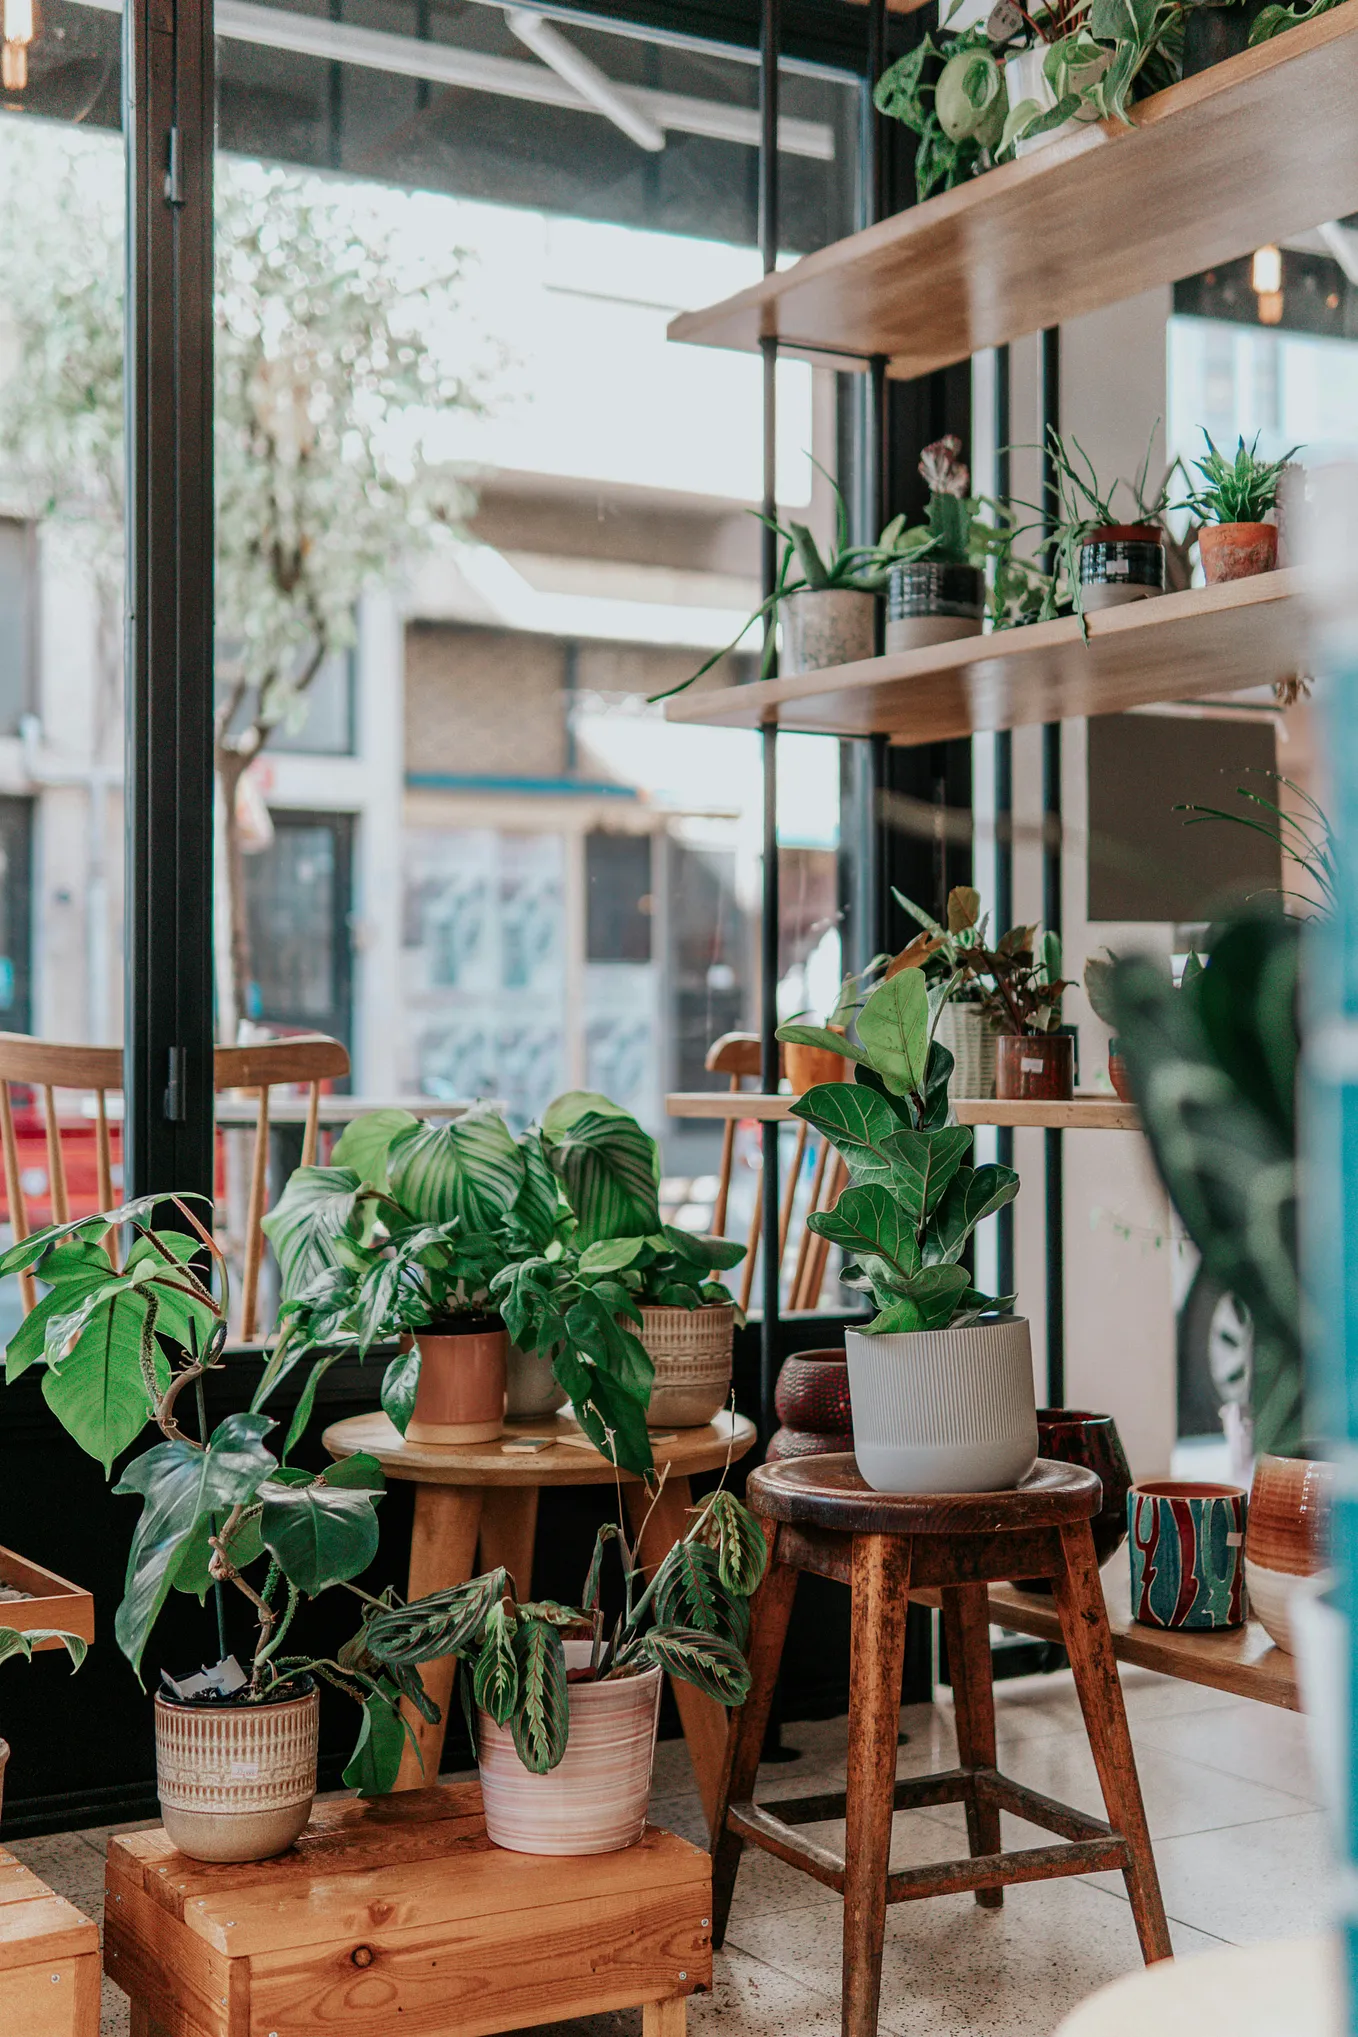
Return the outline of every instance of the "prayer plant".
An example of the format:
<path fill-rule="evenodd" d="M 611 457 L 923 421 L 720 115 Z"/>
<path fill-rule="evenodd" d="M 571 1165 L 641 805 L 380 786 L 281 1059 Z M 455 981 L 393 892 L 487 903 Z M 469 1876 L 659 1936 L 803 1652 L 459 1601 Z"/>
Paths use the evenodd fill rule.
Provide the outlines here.
<path fill-rule="evenodd" d="M 370 1606 L 353 1650 L 372 1675 L 415 1676 L 417 1665 L 451 1655 L 470 1672 L 457 1678 L 474 1746 L 473 1701 L 500 1727 L 510 1726 L 520 1761 L 532 1773 L 545 1774 L 558 1765 L 567 1749 L 570 1683 L 624 1678 L 658 1667 L 728 1707 L 742 1703 L 751 1681 L 743 1652 L 749 1632 L 749 1600 L 763 1576 L 768 1551 L 759 1523 L 724 1487 L 700 1502 L 685 1536 L 672 1546 L 647 1584 L 636 1549 L 619 1525 L 601 1525 L 579 1605 L 518 1600 L 513 1578 L 502 1568 L 409 1605 Z M 621 1566 L 622 1606 L 608 1619 L 603 1606 L 605 1559 L 610 1546 L 616 1546 Z M 588 1655 L 578 1668 L 568 1668 L 564 1643 L 572 1639 L 587 1645 Z"/>
<path fill-rule="evenodd" d="M 853 1033 L 846 1037 L 803 1026 L 779 1028 L 779 1037 L 830 1047 L 854 1063 L 854 1081 L 817 1085 L 792 1105 L 792 1112 L 826 1136 L 846 1162 L 851 1181 L 832 1210 L 808 1218 L 812 1230 L 844 1249 L 856 1264 L 847 1280 L 871 1293 L 878 1311 L 866 1328 L 869 1333 L 909 1332 L 965 1325 L 1012 1308 L 1013 1296 L 991 1298 L 976 1290 L 962 1258 L 977 1224 L 1013 1200 L 1019 1177 L 1006 1166 L 971 1166 L 972 1132 L 949 1121 L 948 1082 L 953 1056 L 933 1037 L 938 1015 L 953 987 L 952 976 L 930 992 L 921 967 L 905 965 L 875 988 L 858 1013 Z M 929 943 L 911 947 L 925 960 Z"/>

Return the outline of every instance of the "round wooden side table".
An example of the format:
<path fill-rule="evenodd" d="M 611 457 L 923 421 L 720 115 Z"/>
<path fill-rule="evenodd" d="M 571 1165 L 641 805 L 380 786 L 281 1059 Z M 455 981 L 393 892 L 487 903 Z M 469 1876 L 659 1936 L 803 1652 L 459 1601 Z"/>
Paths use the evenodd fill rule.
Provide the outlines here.
<path fill-rule="evenodd" d="M 543 1487 L 612 1485 L 619 1473 L 584 1440 L 576 1424 L 564 1415 L 510 1423 L 495 1441 L 459 1446 L 421 1445 L 404 1440 L 385 1414 L 376 1412 L 339 1421 L 324 1432 L 323 1445 L 336 1460 L 364 1451 L 376 1457 L 387 1477 L 416 1484 L 408 1589 L 410 1600 L 467 1580 L 481 1571 L 502 1565 L 511 1573 L 521 1599 L 530 1595 L 539 1492 Z M 741 1458 L 753 1447 L 756 1431 L 751 1420 L 724 1412 L 710 1424 L 651 1438 L 657 1468 L 669 1467 L 661 1497 L 651 1512 L 639 1553 L 647 1568 L 655 1567 L 684 1532 L 691 1499 L 690 1476 Z M 727 1710 L 684 1682 L 672 1686 L 709 1823 L 717 1799 L 727 1738 Z M 397 1788 L 423 1788 L 437 1781 L 456 1664 L 447 1658 L 422 1667 L 423 1684 L 443 1713 L 437 1726 L 408 1713 L 424 1767 L 407 1744 Z M 643 1482 L 627 1472 L 620 1474 L 632 1529 L 639 1532 L 649 1504 Z M 550 1437 L 549 1447 L 528 1454 L 513 1445 Z"/>

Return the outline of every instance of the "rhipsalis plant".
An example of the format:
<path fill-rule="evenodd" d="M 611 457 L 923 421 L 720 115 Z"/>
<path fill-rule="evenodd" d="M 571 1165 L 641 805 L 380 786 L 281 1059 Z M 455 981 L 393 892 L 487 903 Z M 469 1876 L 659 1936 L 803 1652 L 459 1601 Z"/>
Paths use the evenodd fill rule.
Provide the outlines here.
<path fill-rule="evenodd" d="M 858 1270 L 847 1278 L 871 1292 L 878 1310 L 867 1332 L 909 1332 L 965 1324 L 1012 1307 L 1013 1297 L 991 1298 L 976 1290 L 962 1259 L 975 1226 L 1014 1198 L 1019 1177 L 1005 1166 L 971 1166 L 972 1132 L 949 1121 L 948 1083 L 954 1057 L 932 1037 L 938 1014 L 951 989 L 951 978 L 930 993 L 920 967 L 905 967 L 883 982 L 864 1003 L 849 1038 L 802 1026 L 779 1028 L 779 1037 L 830 1047 L 854 1062 L 854 1082 L 818 1085 L 793 1104 L 791 1112 L 827 1137 L 846 1162 L 851 1181 L 832 1210 L 810 1216 L 810 1228 L 850 1254 Z"/>
<path fill-rule="evenodd" d="M 620 1527 L 607 1522 L 600 1528 L 579 1606 L 518 1599 L 513 1578 L 502 1568 L 414 1603 L 369 1610 L 351 1653 L 375 1674 L 416 1674 L 416 1665 L 452 1655 L 467 1671 L 458 1679 L 473 1742 L 472 1701 L 498 1725 L 511 1727 L 520 1761 L 534 1774 L 555 1769 L 566 1751 L 569 1717 L 568 1682 L 618 1679 L 658 1667 L 727 1707 L 742 1703 L 751 1681 L 743 1653 L 749 1630 L 749 1600 L 763 1576 L 768 1549 L 758 1523 L 732 1494 L 720 1489 L 698 1504 L 692 1524 L 646 1583 L 637 1551 Z M 622 1572 L 623 1606 L 614 1619 L 606 1618 L 603 1605 L 605 1559 L 610 1546 L 616 1546 Z M 564 1643 L 575 1639 L 589 1651 L 578 1668 L 568 1669 Z"/>

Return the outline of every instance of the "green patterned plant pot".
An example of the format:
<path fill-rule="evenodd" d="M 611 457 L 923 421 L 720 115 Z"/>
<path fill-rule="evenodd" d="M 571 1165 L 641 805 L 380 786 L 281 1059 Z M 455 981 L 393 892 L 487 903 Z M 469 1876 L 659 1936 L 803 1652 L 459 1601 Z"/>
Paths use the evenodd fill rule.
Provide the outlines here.
<path fill-rule="evenodd" d="M 1247 1616 L 1243 1545 L 1247 1496 L 1242 1487 L 1196 1481 L 1161 1480 L 1135 1484 L 1128 1495 L 1132 1614 L 1142 1624 L 1168 1629 L 1201 1630 L 1242 1626 Z"/>

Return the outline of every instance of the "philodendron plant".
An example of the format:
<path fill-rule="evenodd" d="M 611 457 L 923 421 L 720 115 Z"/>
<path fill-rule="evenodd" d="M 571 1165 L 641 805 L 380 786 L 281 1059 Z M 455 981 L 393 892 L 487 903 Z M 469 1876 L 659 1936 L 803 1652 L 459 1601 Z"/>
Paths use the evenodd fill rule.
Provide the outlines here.
<path fill-rule="evenodd" d="M 728 1707 L 742 1703 L 751 1681 L 743 1652 L 749 1632 L 749 1601 L 764 1573 L 768 1549 L 757 1521 L 730 1493 L 721 1488 L 699 1504 L 692 1524 L 646 1583 L 638 1552 L 618 1525 L 600 1526 L 579 1606 L 518 1599 L 513 1578 L 502 1568 L 406 1606 L 370 1607 L 354 1650 L 375 1674 L 414 1676 L 417 1665 L 452 1655 L 471 1673 L 458 1678 L 474 1747 L 473 1699 L 498 1726 L 510 1726 L 520 1761 L 531 1772 L 544 1775 L 557 1766 L 565 1753 L 569 1728 L 568 1674 L 563 1639 L 590 1643 L 589 1663 L 570 1673 L 571 1681 L 600 1682 L 659 1668 Z M 621 1557 L 623 1607 L 610 1624 L 602 1606 L 604 1562 L 611 1543 Z"/>
<path fill-rule="evenodd" d="M 818 1085 L 792 1105 L 792 1112 L 827 1137 L 846 1162 L 851 1181 L 832 1210 L 811 1215 L 810 1228 L 850 1254 L 858 1269 L 848 1279 L 871 1293 L 879 1312 L 866 1327 L 868 1334 L 937 1330 L 1012 1310 L 1013 1296 L 991 1298 L 978 1291 L 961 1259 L 978 1223 L 1013 1200 L 1019 1177 L 1006 1166 L 971 1166 L 972 1131 L 949 1121 L 948 1083 L 953 1056 L 932 1036 L 952 979 L 930 992 L 920 968 L 904 968 L 873 991 L 857 1014 L 856 1037 L 830 1034 L 810 1043 L 830 1046 L 854 1062 L 854 1081 Z M 798 1039 L 817 1029 L 797 1027 Z"/>
<path fill-rule="evenodd" d="M 376 1504 L 385 1481 L 375 1459 L 357 1455 L 318 1474 L 281 1464 L 264 1443 L 274 1422 L 258 1412 L 232 1413 L 209 1432 L 201 1387 L 205 1374 L 221 1368 L 230 1290 L 225 1259 L 185 1198 L 146 1197 L 120 1208 L 38 1231 L 0 1256 L 0 1276 L 29 1272 L 49 1290 L 9 1343 L 5 1359 L 10 1380 L 35 1363 L 45 1366 L 44 1397 L 74 1440 L 108 1465 L 152 1420 L 162 1440 L 127 1464 L 114 1491 L 142 1499 L 115 1624 L 116 1640 L 138 1676 L 153 1627 L 173 1591 L 218 1599 L 214 1638 L 225 1655 L 223 1588 L 235 1590 L 254 1608 L 255 1635 L 242 1702 L 267 1702 L 288 1694 L 308 1674 L 332 1682 L 364 1706 L 360 1738 L 345 1778 L 368 1790 L 391 1787 L 404 1733 L 398 1710 L 403 1695 L 428 1712 L 417 1677 L 281 1652 L 299 1605 L 365 1570 L 378 1548 Z M 111 1233 L 131 1237 L 122 1269 L 114 1268 L 104 1242 Z M 196 1435 L 180 1426 L 181 1398 L 193 1388 Z M 188 1229 L 162 1228 L 152 1216 L 173 1203 Z M 100 1395 L 107 1411 L 101 1420 L 93 1406 Z M 215 1282 L 202 1270 L 212 1260 Z"/>

